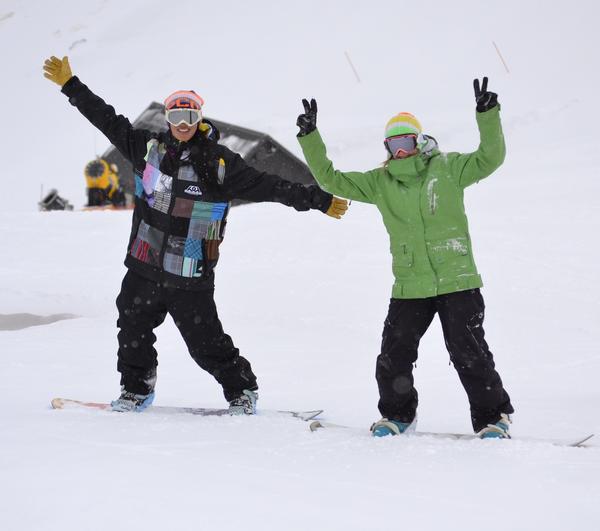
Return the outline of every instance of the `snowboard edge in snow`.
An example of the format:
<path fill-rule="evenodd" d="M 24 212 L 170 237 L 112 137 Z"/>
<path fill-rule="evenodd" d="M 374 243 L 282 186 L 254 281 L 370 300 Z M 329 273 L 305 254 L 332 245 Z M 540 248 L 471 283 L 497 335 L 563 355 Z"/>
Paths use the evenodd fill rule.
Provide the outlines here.
<path fill-rule="evenodd" d="M 141 413 L 170 414 L 189 414 L 201 416 L 224 416 L 229 415 L 229 409 L 192 407 L 164 406 L 156 406 L 152 405 Z M 54 398 L 51 402 L 52 409 L 68 409 L 72 408 L 91 409 L 106 411 L 111 411 L 111 405 L 108 403 L 88 402 L 77 400 L 62 398 Z M 323 410 L 297 411 L 286 411 L 258 409 L 257 414 L 290 416 L 296 418 L 306 421 L 312 420 L 322 413 Z"/>
<path fill-rule="evenodd" d="M 520 437 L 514 437 L 510 439 L 501 439 L 504 440 L 512 440 L 529 442 L 546 443 L 558 446 L 569 447 L 573 447 L 586 448 L 585 443 L 595 436 L 590 434 L 584 437 L 576 438 L 569 440 L 558 440 L 538 438 Z M 476 440 L 481 438 L 475 434 L 433 432 L 419 432 L 417 431 L 408 433 L 402 436 L 407 438 L 416 437 L 427 437 L 439 439 L 462 440 Z M 318 420 L 314 420 L 310 423 L 309 427 L 312 432 L 324 429 L 331 428 L 336 429 L 351 430 L 356 429 L 348 426 Z"/>

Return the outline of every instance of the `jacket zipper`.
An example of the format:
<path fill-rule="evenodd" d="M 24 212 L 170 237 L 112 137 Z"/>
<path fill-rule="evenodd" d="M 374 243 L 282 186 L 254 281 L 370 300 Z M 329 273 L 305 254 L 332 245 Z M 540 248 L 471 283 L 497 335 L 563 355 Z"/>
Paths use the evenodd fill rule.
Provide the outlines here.
<path fill-rule="evenodd" d="M 160 251 L 159 258 L 162 279 L 164 280 L 165 275 L 164 262 L 164 257 L 168 243 L 168 238 L 171 233 L 172 215 L 176 199 L 176 184 L 178 181 L 179 170 L 181 165 L 180 154 L 178 159 L 175 173 L 172 177 L 171 188 L 171 196 L 169 206 L 166 215 L 168 216 L 167 227 L 164 240 Z"/>
<path fill-rule="evenodd" d="M 421 184 L 418 191 L 418 205 L 421 224 L 423 235 L 423 239 L 425 250 L 430 267 L 431 270 L 436 281 L 434 289 L 435 289 L 435 294 L 437 297 L 437 292 L 438 280 L 437 275 L 433 266 L 427 245 L 427 241 L 425 227 L 425 221 L 421 204 L 421 200 L 423 189 L 426 185 L 426 179 Z M 426 198 L 429 200 L 429 197 Z"/>

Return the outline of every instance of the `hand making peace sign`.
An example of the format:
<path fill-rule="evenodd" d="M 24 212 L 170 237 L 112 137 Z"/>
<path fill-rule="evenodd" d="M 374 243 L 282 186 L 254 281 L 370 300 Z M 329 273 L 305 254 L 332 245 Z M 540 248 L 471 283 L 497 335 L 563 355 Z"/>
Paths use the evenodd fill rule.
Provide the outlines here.
<path fill-rule="evenodd" d="M 489 92 L 487 89 L 488 79 L 487 77 L 483 77 L 481 88 L 480 89 L 479 79 L 475 79 L 473 82 L 474 89 L 477 106 L 476 108 L 477 112 L 485 112 L 498 105 L 497 94 L 493 92 Z"/>

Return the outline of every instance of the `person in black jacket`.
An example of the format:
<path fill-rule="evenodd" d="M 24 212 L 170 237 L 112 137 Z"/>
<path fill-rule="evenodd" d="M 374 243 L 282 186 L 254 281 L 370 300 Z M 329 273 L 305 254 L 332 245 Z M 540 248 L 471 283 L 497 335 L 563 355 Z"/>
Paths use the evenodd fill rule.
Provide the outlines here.
<path fill-rule="evenodd" d="M 323 191 L 317 186 L 304 186 L 257 170 L 247 165 L 240 156 L 217 142 L 220 134 L 211 123 L 202 119 L 203 100 L 194 91 L 177 91 L 164 100 L 169 131 L 158 133 L 133 128 L 128 119 L 119 114 L 72 74 L 68 58 L 59 59 L 53 56 L 44 63 L 45 77 L 58 84 L 71 103 L 134 165 L 136 187 L 132 229 L 125 264 L 128 269 L 117 300 L 119 333 L 118 370 L 121 374 L 121 395 L 111 404 L 115 411 L 141 411 L 153 403 L 156 378 L 157 357 L 154 330 L 170 314 L 183 337 L 194 360 L 221 384 L 232 414 L 252 414 L 256 412 L 257 382 L 249 362 L 240 355 L 231 338 L 222 328 L 214 301 L 214 269 L 217 263 L 231 199 L 241 199 L 255 202 L 275 201 L 302 211 L 315 209 L 339 219 L 347 210 L 347 202 Z"/>

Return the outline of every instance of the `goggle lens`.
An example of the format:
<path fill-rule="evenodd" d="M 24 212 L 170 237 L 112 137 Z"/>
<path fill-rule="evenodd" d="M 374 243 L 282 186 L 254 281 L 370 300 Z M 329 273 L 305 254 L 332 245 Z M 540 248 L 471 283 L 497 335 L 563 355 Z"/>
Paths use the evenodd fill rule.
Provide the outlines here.
<path fill-rule="evenodd" d="M 417 148 L 417 140 L 416 135 L 400 135 L 402 136 L 397 136 L 386 139 L 386 144 L 391 154 L 395 157 L 401 152 L 405 154 L 409 154 L 415 152 Z"/>
<path fill-rule="evenodd" d="M 166 111 L 166 119 L 169 124 L 176 126 L 182 123 L 184 123 L 190 126 L 200 122 L 202 118 L 200 110 L 192 109 L 173 109 Z"/>

